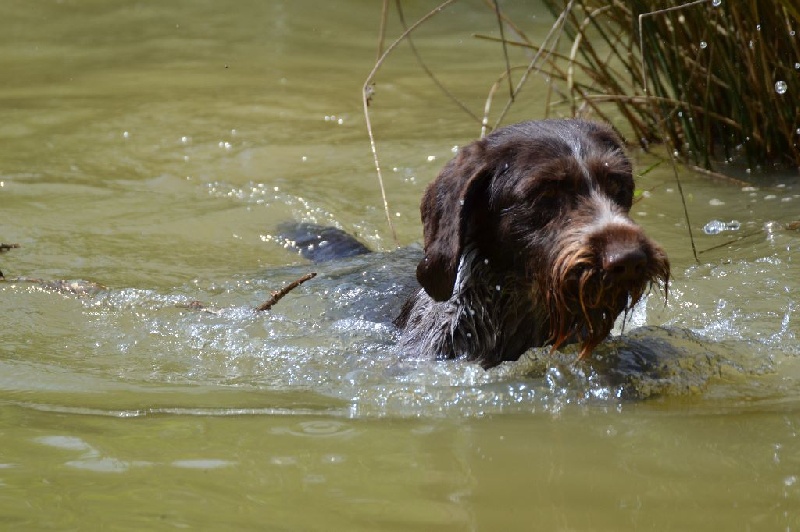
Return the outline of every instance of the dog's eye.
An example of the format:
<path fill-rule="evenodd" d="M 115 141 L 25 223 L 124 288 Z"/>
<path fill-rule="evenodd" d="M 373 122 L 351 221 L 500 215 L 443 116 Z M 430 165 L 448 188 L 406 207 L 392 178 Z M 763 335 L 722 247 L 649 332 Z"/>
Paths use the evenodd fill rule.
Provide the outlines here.
<path fill-rule="evenodd" d="M 620 204 L 628 207 L 632 204 L 633 192 L 633 182 L 631 177 L 617 174 L 610 174 L 605 181 L 604 190 L 606 194 Z"/>
<path fill-rule="evenodd" d="M 568 191 L 563 190 L 563 187 L 555 186 L 545 186 L 537 189 L 535 194 L 531 196 L 530 202 L 534 209 L 542 211 L 558 209 L 564 206 L 564 198 Z"/>

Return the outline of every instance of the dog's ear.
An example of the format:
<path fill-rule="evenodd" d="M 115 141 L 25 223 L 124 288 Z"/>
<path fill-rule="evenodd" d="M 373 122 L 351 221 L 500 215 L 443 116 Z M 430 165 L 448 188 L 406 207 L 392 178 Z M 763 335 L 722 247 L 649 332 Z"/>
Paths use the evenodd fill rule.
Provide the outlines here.
<path fill-rule="evenodd" d="M 446 301 L 452 296 L 460 258 L 467 235 L 478 211 L 486 206 L 486 188 L 494 169 L 488 165 L 484 153 L 484 142 L 478 141 L 463 148 L 456 157 L 445 166 L 435 180 L 427 187 L 420 206 L 424 238 L 424 256 L 416 270 L 417 278 L 427 294 L 437 301 Z"/>

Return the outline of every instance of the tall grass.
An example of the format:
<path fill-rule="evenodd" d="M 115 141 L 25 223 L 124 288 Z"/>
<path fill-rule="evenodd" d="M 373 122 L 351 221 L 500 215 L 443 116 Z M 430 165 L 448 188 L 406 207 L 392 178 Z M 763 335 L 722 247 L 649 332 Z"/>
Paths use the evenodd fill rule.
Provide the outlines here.
<path fill-rule="evenodd" d="M 402 0 L 393 1 L 403 32 L 386 47 L 384 43 L 391 0 L 383 0 L 377 59 L 362 88 L 364 114 L 389 228 L 394 233 L 369 112 L 378 70 L 401 44 L 407 43 L 421 67 L 443 94 L 482 126 L 482 135 L 501 124 L 535 71 L 549 79 L 546 115 L 556 108 L 559 114 L 594 117 L 618 125 L 623 119 L 627 137 L 633 136 L 646 150 L 653 142 L 666 144 L 670 151 L 687 163 L 726 174 L 730 170 L 781 167 L 800 168 L 800 5 L 797 0 L 552 0 L 542 0 L 555 18 L 551 29 L 540 43 L 529 40 L 520 21 L 513 21 L 502 9 L 503 4 L 514 0 L 482 0 L 497 22 L 500 36 L 475 35 L 482 39 L 503 42 L 504 71 L 490 87 L 481 118 L 446 88 L 427 65 L 412 40 L 412 33 L 459 0 L 443 0 L 410 25 L 405 22 Z M 507 82 L 511 94 L 501 112 L 492 112 L 492 103 Z M 527 65 L 511 64 L 508 53 L 510 47 L 527 50 Z"/>
<path fill-rule="evenodd" d="M 562 35 L 570 42 L 551 55 L 545 70 L 562 84 L 573 114 L 592 113 L 606 119 L 621 113 L 644 146 L 654 141 L 665 141 L 684 160 L 710 169 L 727 164 L 745 165 L 749 168 L 767 165 L 800 166 L 800 8 L 795 0 L 706 0 L 692 2 L 630 0 L 609 2 L 598 0 L 543 0 L 555 16 L 567 16 Z M 532 42 L 523 45 L 537 48 Z"/>

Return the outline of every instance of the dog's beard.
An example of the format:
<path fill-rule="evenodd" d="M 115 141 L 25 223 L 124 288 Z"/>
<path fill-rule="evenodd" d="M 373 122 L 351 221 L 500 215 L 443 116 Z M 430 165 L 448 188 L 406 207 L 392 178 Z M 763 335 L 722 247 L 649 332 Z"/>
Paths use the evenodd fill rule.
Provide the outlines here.
<path fill-rule="evenodd" d="M 571 249 L 565 249 L 556 258 L 543 284 L 545 297 L 550 319 L 550 342 L 554 351 L 569 341 L 581 342 L 579 358 L 583 359 L 589 356 L 597 345 L 608 336 L 620 314 L 629 312 L 637 305 L 652 286 L 662 283 L 666 300 L 669 277 L 669 264 L 663 251 L 654 246 L 649 250 L 652 260 L 648 261 L 648 268 L 639 279 L 620 282 L 613 279 L 595 265 L 592 253 L 585 247 Z"/>

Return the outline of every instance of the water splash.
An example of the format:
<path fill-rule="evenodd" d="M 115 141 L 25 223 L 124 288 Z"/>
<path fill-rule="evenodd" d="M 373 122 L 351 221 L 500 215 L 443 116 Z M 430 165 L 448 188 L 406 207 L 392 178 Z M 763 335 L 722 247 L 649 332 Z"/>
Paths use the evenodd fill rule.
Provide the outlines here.
<path fill-rule="evenodd" d="M 715 235 L 721 233 L 725 231 L 738 231 L 741 225 L 739 221 L 733 220 L 729 222 L 724 222 L 716 219 L 708 222 L 703 228 L 703 232 L 708 235 Z"/>

